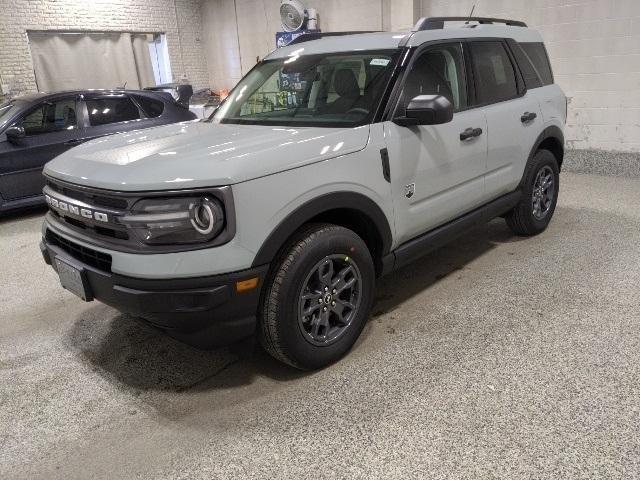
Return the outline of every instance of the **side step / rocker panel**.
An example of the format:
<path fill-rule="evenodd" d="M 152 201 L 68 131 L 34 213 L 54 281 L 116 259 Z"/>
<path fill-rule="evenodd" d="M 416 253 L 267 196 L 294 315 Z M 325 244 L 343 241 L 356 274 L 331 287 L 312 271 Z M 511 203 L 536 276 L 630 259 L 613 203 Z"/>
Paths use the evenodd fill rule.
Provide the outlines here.
<path fill-rule="evenodd" d="M 505 213 L 514 208 L 521 198 L 522 193 L 518 190 L 502 196 L 485 205 L 463 215 L 445 224 L 402 244 L 392 252 L 384 260 L 385 269 L 384 274 L 408 264 L 438 248 L 445 245 L 472 228 L 487 222 Z"/>

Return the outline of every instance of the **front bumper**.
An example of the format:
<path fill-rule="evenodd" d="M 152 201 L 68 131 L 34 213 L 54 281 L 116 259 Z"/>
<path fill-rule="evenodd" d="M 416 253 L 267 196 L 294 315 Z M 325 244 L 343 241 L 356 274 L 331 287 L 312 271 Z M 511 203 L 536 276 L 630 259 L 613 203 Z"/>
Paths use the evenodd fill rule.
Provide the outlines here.
<path fill-rule="evenodd" d="M 55 269 L 54 257 L 58 257 L 80 267 L 84 272 L 92 297 L 120 311 L 143 319 L 184 341 L 202 347 L 210 347 L 232 343 L 254 334 L 261 289 L 269 265 L 231 273 L 204 277 L 168 279 L 146 279 L 127 277 L 93 267 L 83 262 L 58 246 L 49 241 L 45 237 L 40 245 L 44 261 Z M 259 277 L 257 288 L 241 293 L 236 290 L 236 282 Z"/>

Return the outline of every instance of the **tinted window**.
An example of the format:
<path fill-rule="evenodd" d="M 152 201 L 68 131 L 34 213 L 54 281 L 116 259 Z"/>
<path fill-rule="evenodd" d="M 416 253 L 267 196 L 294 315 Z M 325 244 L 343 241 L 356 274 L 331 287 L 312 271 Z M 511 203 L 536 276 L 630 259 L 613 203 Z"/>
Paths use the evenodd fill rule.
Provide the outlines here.
<path fill-rule="evenodd" d="M 144 111 L 145 115 L 149 118 L 153 118 L 157 117 L 161 115 L 164 109 L 164 103 L 161 101 L 141 96 L 136 96 L 136 100 L 141 107 Z"/>
<path fill-rule="evenodd" d="M 95 126 L 121 122 L 138 119 L 141 117 L 138 109 L 131 99 L 125 96 L 119 97 L 106 97 L 86 100 L 86 103 L 89 116 L 89 121 L 91 126 Z"/>
<path fill-rule="evenodd" d="M 531 62 L 537 71 L 542 81 L 543 85 L 553 84 L 553 76 L 546 50 L 543 43 L 533 42 L 528 42 L 526 43 L 520 43 L 520 45 Z"/>
<path fill-rule="evenodd" d="M 515 72 L 509 57 L 502 43 L 500 42 L 487 41 L 485 42 L 472 42 L 471 47 L 471 52 L 475 70 L 475 78 L 478 100 L 481 104 L 500 102 L 506 100 L 516 97 L 518 93 Z"/>
<path fill-rule="evenodd" d="M 450 45 L 442 45 L 432 48 L 421 54 L 411 68 L 403 89 L 401 104 L 402 109 L 406 108 L 411 99 L 418 95 L 443 95 L 454 105 L 455 112 L 467 107 L 467 89 L 462 50 L 460 44 L 452 44 Z"/>
<path fill-rule="evenodd" d="M 77 128 L 76 107 L 75 99 L 71 98 L 54 102 L 46 102 L 41 105 L 24 117 L 21 124 L 25 131 L 25 135 L 34 135 L 66 130 L 72 130 Z"/>
<path fill-rule="evenodd" d="M 542 86 L 542 81 L 537 71 L 519 44 L 515 40 L 507 39 L 507 41 L 522 75 L 526 88 L 529 89 L 537 88 Z"/>

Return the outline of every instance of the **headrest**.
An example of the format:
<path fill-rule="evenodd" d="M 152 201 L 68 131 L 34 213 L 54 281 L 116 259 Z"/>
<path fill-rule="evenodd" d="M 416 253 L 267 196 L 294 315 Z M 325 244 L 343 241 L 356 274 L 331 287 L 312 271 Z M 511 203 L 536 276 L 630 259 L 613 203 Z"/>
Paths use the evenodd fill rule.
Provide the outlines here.
<path fill-rule="evenodd" d="M 334 79 L 334 85 L 336 93 L 341 97 L 354 99 L 360 96 L 360 90 L 354 72 L 350 69 L 341 69 L 336 72 Z"/>

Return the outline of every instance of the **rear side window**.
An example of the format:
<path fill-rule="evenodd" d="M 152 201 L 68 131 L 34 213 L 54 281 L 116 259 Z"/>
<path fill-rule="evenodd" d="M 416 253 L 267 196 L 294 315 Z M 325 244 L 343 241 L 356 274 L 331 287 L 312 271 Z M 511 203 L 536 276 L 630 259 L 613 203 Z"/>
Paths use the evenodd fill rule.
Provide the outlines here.
<path fill-rule="evenodd" d="M 138 108 L 128 96 L 120 96 L 118 97 L 106 97 L 90 99 L 86 100 L 86 103 L 89 116 L 89 121 L 91 126 L 96 126 L 133 120 L 140 119 L 140 113 Z"/>
<path fill-rule="evenodd" d="M 537 71 L 543 85 L 548 85 L 554 82 L 551 68 L 547 53 L 543 43 L 539 42 L 527 42 L 519 44 L 530 61 Z"/>
<path fill-rule="evenodd" d="M 140 106 L 143 110 L 147 118 L 154 118 L 159 116 L 163 113 L 164 107 L 164 103 L 161 101 L 147 97 L 141 96 L 135 96 L 136 100 Z"/>
<path fill-rule="evenodd" d="M 471 55 L 473 60 L 476 88 L 479 104 L 485 104 L 494 103 L 518 97 L 517 83 L 514 69 L 510 59 L 502 43 L 497 41 L 471 42 Z"/>

